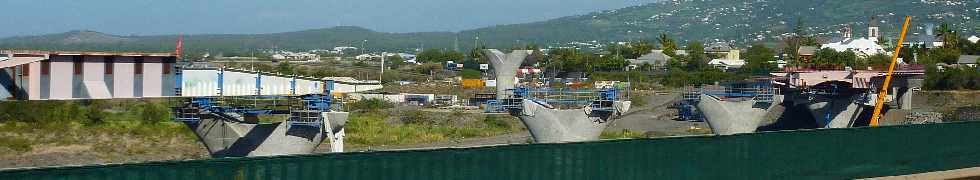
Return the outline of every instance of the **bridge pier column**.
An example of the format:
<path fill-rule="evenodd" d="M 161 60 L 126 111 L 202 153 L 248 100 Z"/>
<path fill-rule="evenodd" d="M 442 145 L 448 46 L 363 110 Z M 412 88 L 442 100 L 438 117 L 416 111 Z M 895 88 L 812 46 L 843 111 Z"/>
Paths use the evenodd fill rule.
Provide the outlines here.
<path fill-rule="evenodd" d="M 896 91 L 896 100 L 898 103 L 900 109 L 905 110 L 911 110 L 912 106 L 912 91 L 907 87 L 902 87 L 904 88 L 900 88 Z"/>
<path fill-rule="evenodd" d="M 487 49 L 482 52 L 489 60 L 493 68 L 496 75 L 496 95 L 498 100 L 500 99 L 511 98 L 506 95 L 506 91 L 514 88 L 516 74 L 518 69 L 526 57 L 533 52 L 529 50 L 515 50 L 508 54 L 507 54 L 495 49 Z"/>

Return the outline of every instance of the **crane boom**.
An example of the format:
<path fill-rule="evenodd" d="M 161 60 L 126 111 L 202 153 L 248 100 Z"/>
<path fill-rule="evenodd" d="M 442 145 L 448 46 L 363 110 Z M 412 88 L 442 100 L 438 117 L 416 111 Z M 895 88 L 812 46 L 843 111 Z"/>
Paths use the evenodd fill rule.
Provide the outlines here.
<path fill-rule="evenodd" d="M 875 127 L 879 125 L 880 114 L 883 107 L 885 97 L 888 93 L 888 91 L 895 67 L 906 36 L 907 30 L 911 20 L 911 16 L 906 16 L 899 39 L 890 64 L 884 81 L 878 96 L 872 118 L 869 125 Z"/>

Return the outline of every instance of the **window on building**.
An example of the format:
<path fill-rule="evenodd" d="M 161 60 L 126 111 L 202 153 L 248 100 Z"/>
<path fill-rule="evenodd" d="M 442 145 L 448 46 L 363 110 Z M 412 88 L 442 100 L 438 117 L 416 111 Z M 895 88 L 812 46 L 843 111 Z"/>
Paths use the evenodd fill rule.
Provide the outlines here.
<path fill-rule="evenodd" d="M 142 57 L 135 57 L 134 70 L 135 74 L 143 74 L 143 64 L 144 58 Z"/>
<path fill-rule="evenodd" d="M 50 60 L 44 60 L 42 61 L 41 62 L 41 74 L 44 75 L 49 75 L 50 73 Z"/>
<path fill-rule="evenodd" d="M 114 70 L 115 57 L 113 56 L 107 56 L 104 61 L 105 65 L 104 70 L 105 68 L 105 74 L 109 75 L 113 74 Z"/>
<path fill-rule="evenodd" d="M 165 57 L 162 63 L 163 67 L 163 74 L 169 74 L 171 73 L 173 64 L 176 62 L 176 57 Z"/>
<path fill-rule="evenodd" d="M 83 73 L 83 56 L 72 56 L 73 68 L 73 70 L 74 74 L 78 75 Z"/>

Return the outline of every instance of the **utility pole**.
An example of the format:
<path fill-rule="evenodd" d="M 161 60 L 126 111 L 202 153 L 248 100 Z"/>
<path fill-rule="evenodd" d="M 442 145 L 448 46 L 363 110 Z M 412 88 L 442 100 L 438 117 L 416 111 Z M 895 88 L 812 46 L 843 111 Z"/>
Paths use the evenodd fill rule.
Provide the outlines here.
<path fill-rule="evenodd" d="M 365 45 L 367 41 L 366 39 L 362 41 L 361 52 L 361 54 L 364 54 L 365 52 Z"/>
<path fill-rule="evenodd" d="M 381 83 L 383 79 L 383 75 L 385 68 L 385 64 L 386 52 L 382 52 L 381 55 L 381 68 L 379 76 L 379 83 Z"/>

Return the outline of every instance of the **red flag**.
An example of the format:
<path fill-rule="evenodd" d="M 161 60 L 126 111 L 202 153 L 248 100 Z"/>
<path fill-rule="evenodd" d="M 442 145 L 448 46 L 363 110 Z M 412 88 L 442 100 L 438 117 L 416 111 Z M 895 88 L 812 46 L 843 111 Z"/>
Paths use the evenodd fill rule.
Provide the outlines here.
<path fill-rule="evenodd" d="M 177 39 L 176 49 L 175 52 L 176 56 L 180 57 L 182 52 L 182 46 L 183 36 L 181 35 L 179 35 Z"/>

